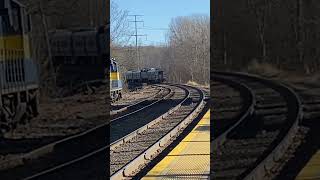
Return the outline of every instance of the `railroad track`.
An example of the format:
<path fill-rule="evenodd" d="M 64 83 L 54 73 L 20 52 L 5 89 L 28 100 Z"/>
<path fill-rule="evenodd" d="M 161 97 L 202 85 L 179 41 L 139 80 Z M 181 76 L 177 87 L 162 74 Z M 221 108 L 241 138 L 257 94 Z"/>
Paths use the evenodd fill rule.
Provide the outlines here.
<path fill-rule="evenodd" d="M 109 144 L 106 138 L 106 133 L 110 129 L 110 124 L 107 123 L 103 125 L 81 134 L 46 146 L 30 153 L 20 160 L 23 165 L 7 171 L 0 172 L 1 179 L 11 178 L 14 177 L 17 179 L 56 179 L 56 177 L 71 178 L 77 177 L 77 179 L 81 178 L 88 179 L 105 179 L 108 174 L 105 167 L 108 160 L 106 160 L 106 154 L 109 153 Z M 128 127 L 125 132 L 121 126 L 128 125 L 128 119 L 134 120 L 135 119 L 130 117 L 146 117 L 142 115 L 137 116 L 138 113 L 131 113 L 131 115 L 126 115 L 125 118 L 119 118 L 111 123 L 111 127 L 116 127 L 110 130 L 121 129 L 121 133 L 117 133 L 112 140 L 115 141 L 131 131 L 132 126 L 127 126 Z M 181 88 L 170 86 L 177 89 L 169 91 L 167 95 L 163 100 L 158 102 L 160 106 L 165 100 L 166 102 L 175 105 L 182 101 L 181 97 L 187 96 Z M 149 111 L 157 109 L 151 105 L 146 108 L 141 108 L 145 114 Z M 166 106 L 167 109 L 163 108 L 158 114 L 169 110 L 172 106 Z M 136 124 L 136 128 L 140 125 L 135 121 L 130 124 Z M 92 169 L 92 167 L 101 167 L 101 169 Z M 180 88 L 180 93 L 175 91 Z M 157 115 L 157 113 L 153 113 L 152 115 Z M 82 168 L 84 170 L 79 172 Z"/>
<path fill-rule="evenodd" d="M 167 94 L 168 89 L 164 87 L 158 86 L 157 87 L 156 85 L 152 87 L 157 89 L 157 92 L 152 95 L 152 96 L 145 98 L 143 98 L 136 100 L 128 102 L 116 103 L 111 104 L 111 113 L 110 111 L 111 119 L 113 119 L 122 116 L 122 115 L 130 113 L 142 108 L 143 107 L 148 105 L 163 97 Z"/>
<path fill-rule="evenodd" d="M 314 84 L 306 84 L 302 83 L 304 88 L 298 88 L 300 85 L 299 83 L 297 88 L 294 84 L 290 84 L 297 93 L 301 99 L 302 104 L 303 108 L 303 117 L 300 124 L 300 128 L 295 138 L 295 143 L 291 145 L 289 149 L 286 153 L 286 157 L 278 162 L 278 170 L 275 175 L 277 180 L 288 179 L 295 179 L 307 164 L 313 157 L 318 151 L 320 146 L 319 141 L 320 131 L 319 133 L 320 124 L 319 120 L 320 116 L 320 100 L 319 87 Z M 304 174 L 299 177 L 297 178 L 316 179 L 320 177 L 311 177 L 317 174 L 308 173 L 310 174 Z M 307 171 L 311 172 L 318 165 L 315 163 L 313 163 L 314 167 L 311 166 L 305 169 L 304 173 Z"/>
<path fill-rule="evenodd" d="M 290 145 L 297 130 L 299 121 L 302 115 L 302 111 L 301 103 L 296 93 L 289 88 L 285 86 L 266 79 L 239 73 L 215 73 L 214 75 L 220 78 L 221 82 L 228 82 L 230 85 L 230 80 L 238 83 L 238 87 L 243 87 L 241 91 L 247 95 L 246 101 L 251 102 L 247 105 L 245 105 L 241 117 L 229 124 L 227 128 L 220 132 L 212 141 L 212 153 L 213 161 L 212 177 L 217 180 L 228 179 L 248 179 L 252 180 L 265 178 L 272 174 L 275 163 L 283 156 L 286 150 Z M 219 116 L 213 116 L 214 122 L 219 120 Z"/>
<path fill-rule="evenodd" d="M 135 131 L 131 133 L 127 136 L 111 144 L 110 149 L 110 169 L 111 179 L 115 179 L 132 178 L 145 167 L 158 155 L 176 138 L 199 113 L 204 106 L 204 94 L 201 90 L 190 87 L 184 87 L 188 93 L 186 97 L 176 106 L 163 115 Z"/>
<path fill-rule="evenodd" d="M 212 94 L 213 107 L 212 111 L 213 111 L 214 116 L 218 118 L 215 122 L 214 128 L 213 135 L 216 139 L 222 139 L 216 142 L 223 143 L 226 135 L 233 127 L 229 126 L 236 126 L 245 118 L 249 116 L 253 113 L 254 104 L 255 104 L 254 100 L 254 96 L 250 90 L 245 84 L 237 82 L 229 78 L 225 78 L 217 75 L 213 77 L 214 85 L 213 83 L 212 88 L 213 96 Z"/>
<path fill-rule="evenodd" d="M 117 118 L 112 119 L 110 127 L 110 143 L 113 143 L 118 140 L 124 137 L 134 131 L 147 124 L 153 120 L 164 114 L 177 105 L 187 96 L 187 91 L 179 87 L 173 86 L 169 86 L 168 91 L 165 96 L 158 100 L 152 103 L 147 105 L 136 111 L 129 113 Z"/>

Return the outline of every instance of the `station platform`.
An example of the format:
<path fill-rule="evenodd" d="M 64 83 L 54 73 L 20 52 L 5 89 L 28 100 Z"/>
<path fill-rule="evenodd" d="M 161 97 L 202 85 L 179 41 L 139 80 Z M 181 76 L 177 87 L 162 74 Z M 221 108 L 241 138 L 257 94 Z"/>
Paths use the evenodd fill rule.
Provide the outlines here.
<path fill-rule="evenodd" d="M 146 174 L 146 176 L 142 178 L 143 180 L 164 179 L 210 179 L 210 115 L 210 109 L 187 136 L 162 160 Z"/>
<path fill-rule="evenodd" d="M 320 150 L 318 150 L 316 154 L 313 155 L 313 156 L 303 169 L 301 171 L 296 178 L 296 180 L 320 180 Z"/>

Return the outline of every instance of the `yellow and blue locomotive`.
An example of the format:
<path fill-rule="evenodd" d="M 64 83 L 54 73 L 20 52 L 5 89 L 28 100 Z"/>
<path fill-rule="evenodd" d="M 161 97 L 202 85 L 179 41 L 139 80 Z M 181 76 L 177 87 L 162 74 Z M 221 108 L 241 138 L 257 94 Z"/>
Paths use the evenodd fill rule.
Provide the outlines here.
<path fill-rule="evenodd" d="M 29 43 L 31 29 L 30 24 L 30 19 L 27 14 L 24 6 L 16 0 L 2 0 L 0 3 L 0 131 L 1 129 L 0 136 L 5 132 L 12 130 L 19 123 L 23 122 L 33 116 L 37 115 L 38 111 L 38 65 L 32 58 L 30 48 L 30 41 Z"/>
<path fill-rule="evenodd" d="M 112 101 L 116 101 L 120 99 L 121 99 L 122 95 L 122 82 L 120 78 L 119 67 L 115 59 L 111 58 L 110 63 L 110 96 Z"/>

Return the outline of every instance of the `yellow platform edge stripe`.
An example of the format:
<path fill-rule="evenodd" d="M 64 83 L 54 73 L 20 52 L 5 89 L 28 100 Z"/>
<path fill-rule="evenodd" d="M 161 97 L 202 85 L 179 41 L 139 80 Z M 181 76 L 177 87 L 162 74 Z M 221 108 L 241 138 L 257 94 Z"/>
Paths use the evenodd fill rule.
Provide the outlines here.
<path fill-rule="evenodd" d="M 180 179 L 190 178 L 209 177 L 210 167 L 210 109 L 206 113 L 194 128 L 171 152 L 154 167 L 148 172 L 146 176 L 141 179 L 146 180 L 150 180 L 162 178 L 171 178 L 175 179 L 182 178 Z M 204 130 L 198 130 L 202 128 L 208 128 Z M 196 173 L 198 172 L 206 172 L 204 173 Z"/>
<path fill-rule="evenodd" d="M 296 178 L 296 180 L 320 180 L 320 150 L 318 150 L 317 153 L 315 153 L 306 165 L 300 172 Z"/>

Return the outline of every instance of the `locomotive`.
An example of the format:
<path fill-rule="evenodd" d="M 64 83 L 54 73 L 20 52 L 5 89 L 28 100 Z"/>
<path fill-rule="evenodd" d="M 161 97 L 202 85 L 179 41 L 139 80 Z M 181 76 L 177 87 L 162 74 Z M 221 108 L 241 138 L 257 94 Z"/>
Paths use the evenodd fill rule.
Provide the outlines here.
<path fill-rule="evenodd" d="M 127 71 L 125 74 L 125 78 L 127 82 L 129 90 L 130 89 L 142 87 L 142 84 L 145 83 L 149 84 L 160 83 L 164 81 L 165 80 L 164 75 L 162 70 L 155 68 L 145 68 L 139 71 Z"/>
<path fill-rule="evenodd" d="M 110 96 L 112 101 L 116 101 L 120 99 L 121 99 L 122 95 L 122 82 L 120 78 L 119 67 L 115 59 L 111 58 L 110 61 Z"/>
<path fill-rule="evenodd" d="M 99 80 L 103 80 L 105 77 L 105 70 L 107 66 L 107 60 L 109 56 L 109 49 L 107 48 L 108 40 L 109 36 L 107 34 L 108 30 L 104 27 L 100 27 L 99 29 L 93 28 L 86 28 L 55 30 L 50 32 L 50 39 L 52 58 L 57 74 L 57 79 L 59 80 L 57 83 L 58 86 L 73 85 L 79 84 L 90 81 Z"/>
<path fill-rule="evenodd" d="M 60 30 L 55 30 L 50 32 L 50 40 L 53 63 L 56 68 L 59 80 L 57 83 L 58 86 L 73 85 L 77 85 L 85 82 L 99 80 L 104 80 L 106 77 L 107 69 L 106 71 L 107 64 L 110 63 L 110 95 L 112 102 L 120 99 L 122 95 L 122 83 L 120 79 L 118 63 L 113 58 L 108 62 L 109 56 L 109 49 L 107 48 L 108 38 L 107 33 L 108 29 L 102 28 L 97 29 L 93 28 L 82 29 Z"/>
<path fill-rule="evenodd" d="M 30 17 L 26 14 L 25 6 L 16 0 L 2 0 L 0 3 L 0 131 L 1 129 L 0 136 L 4 133 L 12 130 L 20 123 L 24 123 L 31 118 L 38 114 L 39 90 L 39 86 L 38 65 L 31 55 L 30 46 L 30 41 L 29 43 L 31 29 L 30 22 Z"/>

